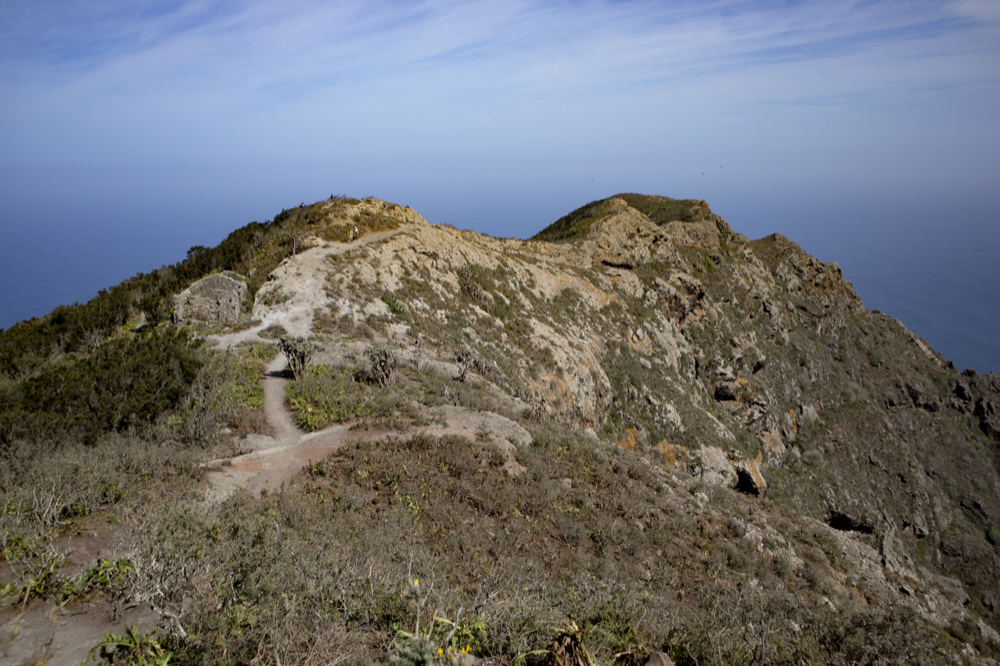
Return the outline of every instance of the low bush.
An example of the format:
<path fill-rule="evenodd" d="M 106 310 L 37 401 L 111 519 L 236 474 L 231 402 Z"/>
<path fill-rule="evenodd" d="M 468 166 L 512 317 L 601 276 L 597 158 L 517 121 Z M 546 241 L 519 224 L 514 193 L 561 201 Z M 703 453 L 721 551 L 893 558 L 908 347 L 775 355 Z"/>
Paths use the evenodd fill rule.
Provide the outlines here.
<path fill-rule="evenodd" d="M 370 375 L 373 381 L 380 386 L 386 388 L 390 388 L 395 382 L 396 358 L 392 351 L 387 348 L 380 345 L 375 345 L 367 348 L 364 352 L 365 357 L 369 360 L 370 366 Z"/>
<path fill-rule="evenodd" d="M 295 241 L 325 215 L 326 202 L 284 210 L 267 223 L 253 222 L 234 231 L 215 247 L 193 246 L 184 260 L 148 273 L 141 273 L 106 290 L 101 290 L 96 297 L 84 304 L 60 306 L 44 317 L 21 322 L 0 333 L 0 376 L 21 379 L 34 376 L 52 361 L 66 355 L 82 354 L 120 333 L 142 313 L 146 316 L 147 328 L 153 328 L 167 320 L 172 307 L 172 297 L 209 273 L 230 271 L 247 276 L 248 292 L 243 309 L 248 312 L 253 306 L 254 296 L 280 262 L 293 253 Z M 339 207 L 346 200 L 332 202 Z"/>
<path fill-rule="evenodd" d="M 223 429 L 229 429 L 235 436 L 244 436 L 254 433 L 267 433 L 269 429 L 263 414 L 263 391 L 261 383 L 265 360 L 274 353 L 272 346 L 261 345 L 242 349 L 234 353 L 214 351 L 203 353 L 204 366 L 183 400 L 165 419 L 166 426 L 182 443 L 208 448 L 217 443 Z"/>
<path fill-rule="evenodd" d="M 306 368 L 315 350 L 314 346 L 311 342 L 300 336 L 281 336 L 279 342 L 279 348 L 286 357 L 289 369 L 296 380 L 302 379 L 306 373 Z"/>
<path fill-rule="evenodd" d="M 270 340 L 278 340 L 288 335 L 287 331 L 281 324 L 272 324 L 261 330 L 258 334 L 259 337 Z"/>
<path fill-rule="evenodd" d="M 308 431 L 319 430 L 329 425 L 353 419 L 366 417 L 387 418 L 402 413 L 410 414 L 405 391 L 394 387 L 365 388 L 359 381 L 355 370 L 325 365 L 317 365 L 305 377 L 290 383 L 287 388 L 288 404 L 295 413 L 296 421 L 301 428 Z"/>
<path fill-rule="evenodd" d="M 148 333 L 113 338 L 98 346 L 86 356 L 65 359 L 49 365 L 39 373 L 0 395 L 4 416 L 0 418 L 0 445 L 19 439 L 36 437 L 41 433 L 48 433 L 62 440 L 79 438 L 92 443 L 100 433 L 118 431 L 152 424 L 157 418 L 179 404 L 198 375 L 202 362 L 198 353 L 199 343 L 182 330 L 156 329 Z M 35 430 L 40 421 L 47 421 L 48 425 Z"/>
<path fill-rule="evenodd" d="M 631 454 L 600 451 L 567 431 L 545 425 L 534 429 L 535 444 L 515 453 L 529 471 L 516 479 L 488 461 L 494 448 L 487 441 L 419 436 L 348 445 L 310 466 L 298 485 L 256 500 L 239 492 L 209 515 L 179 508 L 165 515 L 159 531 L 139 546 L 136 558 L 144 589 L 158 590 L 157 606 L 177 616 L 188 637 L 175 633 L 170 645 L 179 663 L 247 663 L 263 653 L 289 663 L 407 663 L 417 658 L 432 664 L 468 648 L 472 654 L 536 663 L 567 647 L 561 637 L 573 635 L 598 665 L 662 649 L 679 664 L 753 664 L 944 663 L 935 649 L 942 636 L 905 609 L 882 606 L 875 598 L 862 614 L 835 613 L 795 575 L 776 579 L 750 540 L 690 518 L 684 497 L 665 489 L 650 466 Z M 730 568 L 732 552 L 742 552 L 737 568 Z M 761 560 L 760 568 L 744 568 L 750 560 Z"/>

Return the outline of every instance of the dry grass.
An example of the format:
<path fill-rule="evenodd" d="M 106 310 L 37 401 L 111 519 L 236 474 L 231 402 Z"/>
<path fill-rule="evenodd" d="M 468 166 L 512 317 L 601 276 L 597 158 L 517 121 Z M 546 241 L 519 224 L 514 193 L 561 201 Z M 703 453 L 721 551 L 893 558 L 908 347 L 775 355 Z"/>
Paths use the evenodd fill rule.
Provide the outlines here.
<path fill-rule="evenodd" d="M 791 539 L 812 539 L 767 503 L 718 489 L 709 506 L 695 513 L 687 490 L 636 456 L 595 444 L 578 434 L 536 425 L 533 445 L 516 451 L 529 473 L 512 480 L 494 460 L 489 445 L 456 437 L 391 439 L 349 446 L 312 465 L 295 486 L 260 499 L 238 494 L 209 514 L 182 508 L 166 512 L 157 529 L 140 542 L 137 567 L 160 607 L 177 616 L 188 637 L 173 640 L 181 663 L 242 663 L 279 658 L 283 664 L 385 662 L 402 647 L 399 632 L 432 625 L 433 618 L 459 618 L 478 654 L 508 659 L 546 648 L 573 619 L 598 663 L 611 664 L 619 654 L 666 650 L 681 664 L 874 663 L 933 663 L 939 634 L 905 610 L 872 604 L 862 613 L 831 613 L 806 579 L 783 562 L 763 558 L 733 522 L 726 527 L 721 515 L 767 516 Z M 437 621 L 430 638 L 443 648 L 450 626 Z M 413 579 L 420 580 L 420 605 L 409 596 Z M 829 567 L 821 549 L 815 548 L 816 567 Z"/>

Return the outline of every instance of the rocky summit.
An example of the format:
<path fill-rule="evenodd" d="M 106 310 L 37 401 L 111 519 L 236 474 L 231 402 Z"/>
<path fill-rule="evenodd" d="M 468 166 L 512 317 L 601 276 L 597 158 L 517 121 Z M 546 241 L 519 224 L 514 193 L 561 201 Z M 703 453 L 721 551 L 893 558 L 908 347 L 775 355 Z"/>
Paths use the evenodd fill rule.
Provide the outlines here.
<path fill-rule="evenodd" d="M 25 451 L 71 451 L 75 463 L 136 439 L 159 456 L 146 483 L 175 492 L 171 513 L 151 518 L 147 503 L 104 495 L 74 504 L 68 489 L 54 502 L 54 516 L 14 519 L 6 508 L 7 544 L 47 538 L 55 550 L 88 520 L 115 518 L 124 581 L 87 592 L 118 606 L 151 609 L 149 640 L 180 661 L 320 663 L 312 659 L 405 663 L 998 663 L 1000 637 L 1000 377 L 959 370 L 890 315 L 868 310 L 836 263 L 821 263 L 778 233 L 755 241 L 735 231 L 703 201 L 623 194 L 586 204 L 527 240 L 500 239 L 427 222 L 415 210 L 377 200 L 334 197 L 237 231 L 217 249 L 195 248 L 183 264 L 133 279 L 112 326 L 81 324 L 58 339 L 49 320 L 20 324 L 2 334 L 5 378 L 0 441 L 27 476 L 1 478 L 8 507 L 48 476 L 23 460 Z M 76 387 L 73 377 L 122 382 L 99 357 L 156 337 L 192 336 L 162 367 L 192 368 L 156 376 L 158 401 Z M 22 574 L 0 579 L 9 597 L 26 601 L 33 554 L 5 545 Z M 291 378 L 279 374 L 295 353 L 304 369 Z M 57 311 L 49 317 L 83 321 L 84 315 Z M 68 404 L 40 397 L 58 389 Z M 76 374 L 57 375 L 71 361 Z"/>

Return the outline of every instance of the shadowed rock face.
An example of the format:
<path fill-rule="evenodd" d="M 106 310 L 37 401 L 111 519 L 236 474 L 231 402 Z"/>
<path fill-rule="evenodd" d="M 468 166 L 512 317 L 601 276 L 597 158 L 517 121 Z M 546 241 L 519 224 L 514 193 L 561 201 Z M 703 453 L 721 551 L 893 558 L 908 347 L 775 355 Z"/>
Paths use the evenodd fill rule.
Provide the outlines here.
<path fill-rule="evenodd" d="M 202 323 L 217 323 L 232 324 L 238 321 L 247 290 L 247 283 L 222 274 L 213 274 L 200 280 L 174 298 L 174 321 L 181 324 L 197 322 Z"/>

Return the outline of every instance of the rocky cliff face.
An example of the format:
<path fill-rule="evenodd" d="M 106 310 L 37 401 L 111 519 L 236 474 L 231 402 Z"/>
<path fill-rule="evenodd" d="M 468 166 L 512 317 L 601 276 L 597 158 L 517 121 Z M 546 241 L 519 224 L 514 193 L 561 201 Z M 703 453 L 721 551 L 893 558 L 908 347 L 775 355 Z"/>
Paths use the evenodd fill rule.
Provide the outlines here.
<path fill-rule="evenodd" d="M 1000 473 L 1000 378 L 959 372 L 950 363 L 891 316 L 867 310 L 836 264 L 819 262 L 780 234 L 753 241 L 735 232 L 703 203 L 624 195 L 593 203 L 552 226 L 554 241 L 497 239 L 426 222 L 415 211 L 372 199 L 332 209 L 318 227 L 335 228 L 358 214 L 393 220 L 396 228 L 348 244 L 325 240 L 319 230 L 307 249 L 284 261 L 257 295 L 252 317 L 325 340 L 361 334 L 384 341 L 402 357 L 434 359 L 516 398 L 524 415 L 546 415 L 643 455 L 655 465 L 689 475 L 693 484 L 722 484 L 784 507 L 835 544 L 839 588 L 846 599 L 873 591 L 900 599 L 940 625 L 975 618 L 983 639 L 1000 645 L 1000 527 Z M 802 560 L 761 527 L 746 526 L 763 553 L 782 550 L 794 567 Z"/>

